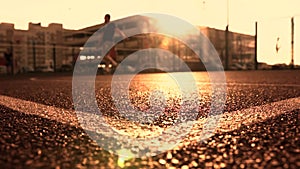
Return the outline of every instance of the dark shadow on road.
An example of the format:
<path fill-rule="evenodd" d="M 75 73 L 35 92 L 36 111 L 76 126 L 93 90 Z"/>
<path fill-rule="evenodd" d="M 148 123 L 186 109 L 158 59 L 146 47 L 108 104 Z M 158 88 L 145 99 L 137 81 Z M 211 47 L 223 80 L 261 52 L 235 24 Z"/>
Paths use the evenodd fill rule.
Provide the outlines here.
<path fill-rule="evenodd" d="M 0 105 L 0 166 L 7 169 L 12 168 L 73 168 L 93 168 L 98 167 L 112 168 L 116 163 L 117 157 L 109 153 L 98 146 L 89 138 L 83 129 L 77 127 L 66 125 L 56 121 L 43 118 L 38 116 L 21 113 Z"/>

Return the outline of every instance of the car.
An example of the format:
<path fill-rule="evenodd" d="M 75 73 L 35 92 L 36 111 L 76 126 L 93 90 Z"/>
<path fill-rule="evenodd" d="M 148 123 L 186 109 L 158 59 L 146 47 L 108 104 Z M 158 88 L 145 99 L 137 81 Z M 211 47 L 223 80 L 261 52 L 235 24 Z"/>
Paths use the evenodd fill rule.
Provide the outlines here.
<path fill-rule="evenodd" d="M 6 74 L 7 73 L 7 69 L 5 65 L 0 65 L 0 74 Z"/>
<path fill-rule="evenodd" d="M 36 67 L 35 72 L 54 72 L 54 69 L 47 66 L 38 66 L 40 67 Z"/>
<path fill-rule="evenodd" d="M 59 71 L 64 72 L 72 71 L 73 70 L 73 66 L 71 65 L 66 64 L 62 65 L 60 69 L 59 70 Z"/>

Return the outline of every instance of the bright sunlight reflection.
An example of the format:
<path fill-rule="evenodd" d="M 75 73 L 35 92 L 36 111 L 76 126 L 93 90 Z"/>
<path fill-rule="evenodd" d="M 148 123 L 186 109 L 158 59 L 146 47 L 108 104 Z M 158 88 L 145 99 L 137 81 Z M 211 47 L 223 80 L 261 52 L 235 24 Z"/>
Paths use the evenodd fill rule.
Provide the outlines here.
<path fill-rule="evenodd" d="M 128 160 L 134 157 L 134 156 L 130 150 L 126 149 L 121 149 L 117 151 L 117 154 L 121 154 L 120 155 L 118 159 L 117 163 L 120 168 L 124 168 L 125 167 L 125 163 L 127 159 Z"/>

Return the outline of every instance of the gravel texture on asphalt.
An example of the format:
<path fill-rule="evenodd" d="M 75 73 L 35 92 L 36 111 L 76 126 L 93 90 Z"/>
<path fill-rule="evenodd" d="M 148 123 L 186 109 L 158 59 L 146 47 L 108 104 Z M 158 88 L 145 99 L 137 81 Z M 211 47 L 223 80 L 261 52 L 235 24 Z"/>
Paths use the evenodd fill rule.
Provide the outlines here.
<path fill-rule="evenodd" d="M 44 110 L 39 114 L 38 106 L 33 106 L 26 108 L 30 113 L 25 113 L 0 104 L 0 168 L 120 168 L 119 157 L 107 151 L 93 141 L 77 122 L 73 124 L 65 123 L 63 119 L 75 121 L 74 105 L 72 99 L 72 76 L 57 76 L 29 75 L 14 77 L 0 77 L 0 95 L 16 98 L 49 107 L 48 111 Z M 201 142 L 187 141 L 173 149 L 153 157 L 147 157 L 128 159 L 122 163 L 123 168 L 179 168 L 183 169 L 196 168 L 300 168 L 300 140 L 299 126 L 300 114 L 300 106 L 293 110 L 276 114 L 259 121 L 249 119 L 250 123 L 243 123 L 231 130 L 219 131 L 205 141 Z M 227 97 L 224 112 L 234 112 L 283 100 L 300 97 L 300 80 L 299 71 L 243 71 L 241 72 L 226 72 L 227 84 Z M 161 74 L 138 75 L 131 84 L 129 89 L 131 103 L 139 110 L 146 112 L 149 108 L 149 97 L 153 89 L 163 89 L 169 97 L 163 114 L 152 123 L 143 124 L 151 129 L 164 128 L 171 126 L 176 120 L 176 112 L 180 107 L 180 97 L 176 94 L 176 90 L 161 78 Z M 95 84 L 95 95 L 99 109 L 109 118 L 109 123 L 118 129 L 132 127 L 131 133 L 137 133 L 133 130 L 140 130 L 142 127 L 129 123 L 117 112 L 112 99 L 110 82 L 113 76 L 97 76 Z M 195 76 L 200 95 L 198 107 L 194 111 L 199 119 L 206 118 L 210 108 L 211 91 L 208 77 L 202 72 L 197 72 Z M 60 115 L 55 116 L 56 109 L 64 110 L 68 116 Z M 114 139 L 109 142 L 102 143 L 108 146 L 119 146 Z M 237 121 L 247 118 L 246 115 L 232 121 L 232 125 Z M 122 103 L 122 97 L 114 99 Z M 47 113 L 51 114 L 52 119 L 47 117 Z M 162 79 L 159 83 L 154 80 Z M 156 86 L 156 82 L 162 85 Z M 192 133 L 190 137 L 196 137 Z"/>

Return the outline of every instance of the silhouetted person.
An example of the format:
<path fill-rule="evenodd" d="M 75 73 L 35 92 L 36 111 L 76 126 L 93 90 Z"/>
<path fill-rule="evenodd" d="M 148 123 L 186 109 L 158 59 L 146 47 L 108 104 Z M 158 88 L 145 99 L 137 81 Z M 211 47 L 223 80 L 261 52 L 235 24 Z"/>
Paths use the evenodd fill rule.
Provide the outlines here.
<path fill-rule="evenodd" d="M 104 26 L 102 29 L 103 34 L 102 39 L 102 44 L 104 48 L 106 48 L 111 45 L 114 45 L 114 37 L 115 33 L 117 33 L 121 35 L 124 39 L 126 37 L 124 33 L 119 29 L 117 28 L 115 24 L 110 22 L 110 15 L 108 14 L 106 14 L 104 18 Z M 107 70 L 110 63 L 115 67 L 119 64 L 116 61 L 116 56 L 117 54 L 114 46 L 113 46 L 105 57 L 104 59 L 106 60 L 106 68 Z"/>
<path fill-rule="evenodd" d="M 12 52 L 9 50 L 7 50 L 4 54 L 6 61 L 7 74 L 12 74 L 13 73 L 12 70 L 13 63 Z"/>

